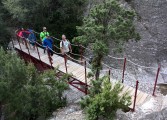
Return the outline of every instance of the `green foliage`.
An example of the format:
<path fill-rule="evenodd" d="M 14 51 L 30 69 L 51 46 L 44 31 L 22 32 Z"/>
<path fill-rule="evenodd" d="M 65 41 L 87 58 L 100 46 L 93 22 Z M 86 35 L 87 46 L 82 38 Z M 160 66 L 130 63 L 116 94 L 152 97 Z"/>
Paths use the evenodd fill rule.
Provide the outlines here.
<path fill-rule="evenodd" d="M 5 53 L 1 48 L 0 53 L 0 103 L 4 106 L 4 110 L 5 116 L 7 120 L 35 120 L 39 118 L 41 118 L 45 119 L 52 114 L 53 111 L 65 105 L 66 103 L 66 99 L 62 97 L 62 94 L 64 90 L 68 88 L 68 86 L 64 80 L 59 80 L 55 79 L 55 72 L 53 71 L 47 71 L 43 73 L 39 73 L 32 64 L 28 65 L 28 66 L 14 54 L 9 53 Z"/>
<path fill-rule="evenodd" d="M 84 108 L 85 111 L 87 116 L 87 120 L 99 120 L 102 118 L 108 120 L 113 120 L 115 116 L 117 110 L 120 109 L 127 109 L 130 104 L 131 104 L 130 99 L 131 99 L 127 92 L 122 95 L 120 95 L 123 90 L 123 86 L 118 82 L 113 85 L 110 81 L 109 82 L 108 76 L 92 82 L 93 87 L 90 90 L 90 94 L 81 101 L 81 107 Z"/>
<path fill-rule="evenodd" d="M 7 31 L 7 27 L 3 19 L 2 19 L 4 14 L 1 13 L 2 10 L 3 12 L 3 9 L 1 5 L 0 4 L 0 29 L 1 27 L 0 32 L 0 45 L 3 46 L 4 49 L 6 49 L 10 40 L 10 35 L 8 29 Z"/>
<path fill-rule="evenodd" d="M 44 26 L 46 26 L 50 34 L 55 37 L 61 39 L 61 34 L 65 34 L 69 40 L 78 35 L 77 33 L 76 26 L 80 25 L 82 24 L 83 12 L 85 8 L 87 1 L 88 0 L 15 0 L 0 0 L 0 5 L 2 1 L 3 5 L 3 6 L 8 12 L 8 17 L 7 24 L 13 27 L 17 27 L 31 28 L 41 33 L 43 25 Z M 73 52 L 77 53 L 79 52 L 77 47 L 73 46 Z M 55 40 L 54 43 L 55 45 L 59 45 L 59 41 Z M 37 35 L 37 38 L 39 38 L 39 35 Z M 60 50 L 56 51 L 59 52 L 59 51 Z"/>
<path fill-rule="evenodd" d="M 111 48 L 117 52 L 121 52 L 123 48 L 124 43 L 131 39 L 139 40 L 140 39 L 139 34 L 135 32 L 135 28 L 133 24 L 133 20 L 135 16 L 135 12 L 132 10 L 127 10 L 123 8 L 117 0 L 105 0 L 99 4 L 95 5 L 90 11 L 89 15 L 84 18 L 83 21 L 83 25 L 81 26 L 77 26 L 77 30 L 80 35 L 80 36 L 74 38 L 73 41 L 78 42 L 84 44 L 89 44 L 93 47 L 94 57 L 93 67 L 92 67 L 96 73 L 96 78 L 98 78 L 99 74 L 99 70 L 101 66 L 101 62 L 103 58 L 108 52 L 109 43 L 112 43 L 115 48 Z"/>
<path fill-rule="evenodd" d="M 19 25 L 21 25 L 21 22 L 24 27 L 32 27 L 38 31 L 42 31 L 42 27 L 45 26 L 47 27 L 49 32 L 53 35 L 54 35 L 58 38 L 61 37 L 62 34 L 66 34 L 69 39 L 73 38 L 76 34 L 76 26 L 81 24 L 82 20 L 83 11 L 85 4 L 86 0 L 13 0 L 2 0 L 5 7 L 9 12 L 12 16 L 12 18 L 18 21 L 19 21 Z"/>

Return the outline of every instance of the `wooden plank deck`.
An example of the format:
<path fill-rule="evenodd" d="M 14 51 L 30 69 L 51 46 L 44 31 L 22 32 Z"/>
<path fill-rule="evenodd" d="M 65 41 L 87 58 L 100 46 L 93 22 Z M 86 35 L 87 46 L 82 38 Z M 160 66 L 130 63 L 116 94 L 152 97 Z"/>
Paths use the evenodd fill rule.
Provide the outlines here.
<path fill-rule="evenodd" d="M 70 74 L 75 78 L 80 81 L 85 83 L 85 71 L 84 66 L 76 63 L 72 61 L 68 60 L 69 65 L 68 63 L 67 70 L 69 74 Z M 64 62 L 64 58 L 60 56 L 54 54 L 52 57 L 53 61 L 53 66 L 54 68 L 58 68 L 61 72 L 66 73 L 66 71 Z M 141 104 L 149 97 L 151 97 L 151 96 L 143 92 L 138 90 L 136 101 L 136 105 L 140 105 Z M 130 93 L 132 104 L 128 107 L 133 108 L 133 103 L 135 92 L 135 88 L 129 87 L 131 86 L 124 85 L 123 92 L 119 95 L 123 95 L 125 92 L 129 92 L 129 95 Z M 49 65 L 50 65 L 50 64 L 47 53 L 44 53 L 42 48 L 38 47 L 40 55 L 41 61 Z M 39 57 L 37 51 L 35 50 L 30 49 L 30 55 L 35 58 L 39 60 Z M 21 44 L 22 51 L 28 54 L 28 49 L 26 49 L 25 45 L 23 45 Z M 20 50 L 20 48 L 18 44 L 14 46 L 16 47 L 14 48 L 16 48 Z M 88 79 L 87 78 L 87 82 L 90 86 L 90 82 L 92 82 Z M 91 71 L 88 67 L 87 69 L 87 74 Z M 113 80 L 112 80 L 110 81 L 115 81 Z M 115 84 L 115 82 L 112 83 Z"/>

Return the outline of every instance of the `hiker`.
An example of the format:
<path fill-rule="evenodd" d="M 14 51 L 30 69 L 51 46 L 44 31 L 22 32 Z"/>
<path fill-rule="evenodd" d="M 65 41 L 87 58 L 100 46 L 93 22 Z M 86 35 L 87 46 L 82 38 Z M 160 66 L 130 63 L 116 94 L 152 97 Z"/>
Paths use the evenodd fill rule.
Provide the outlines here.
<path fill-rule="evenodd" d="M 44 39 L 45 38 L 47 37 L 45 36 L 49 36 L 49 32 L 48 32 L 46 27 L 43 27 L 43 30 L 40 34 L 40 39 L 42 43 Z"/>
<path fill-rule="evenodd" d="M 43 45 L 44 49 L 48 48 L 48 53 L 52 56 L 53 56 L 53 52 L 52 49 L 53 45 L 53 41 L 51 37 L 48 35 L 44 38 L 43 43 Z"/>
<path fill-rule="evenodd" d="M 43 32 L 40 33 L 40 39 L 43 46 L 43 42 L 46 37 L 49 36 L 49 32 L 47 32 L 47 28 L 45 27 L 43 27 Z M 44 49 L 44 54 L 45 52 L 45 47 Z"/>
<path fill-rule="evenodd" d="M 22 32 L 21 28 L 18 28 L 15 32 L 18 42 L 22 42 L 22 44 L 24 44 L 22 38 Z"/>
<path fill-rule="evenodd" d="M 72 52 L 71 44 L 70 44 L 69 40 L 67 40 L 65 35 L 62 35 L 62 39 L 60 43 L 60 48 L 62 55 L 66 57 L 66 55 L 69 55 L 69 52 Z M 65 62 L 68 64 L 67 60 L 67 58 Z"/>
<path fill-rule="evenodd" d="M 25 39 L 27 39 L 30 33 L 29 31 L 24 29 L 25 28 L 22 28 L 18 31 L 17 36 L 21 39 L 23 46 L 25 41 L 26 43 Z"/>
<path fill-rule="evenodd" d="M 35 43 L 37 39 L 36 38 L 35 33 L 34 35 L 33 30 L 29 29 L 28 30 L 30 33 L 28 37 L 29 43 L 30 48 L 31 48 L 30 43 L 33 47 L 33 50 L 35 50 Z"/>

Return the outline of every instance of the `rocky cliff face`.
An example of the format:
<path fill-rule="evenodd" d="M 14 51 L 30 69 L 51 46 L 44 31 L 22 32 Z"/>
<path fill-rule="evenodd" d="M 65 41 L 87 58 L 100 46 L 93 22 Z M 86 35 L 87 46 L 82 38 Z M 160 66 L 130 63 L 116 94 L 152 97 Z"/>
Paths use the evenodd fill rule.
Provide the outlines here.
<path fill-rule="evenodd" d="M 133 42 L 129 42 L 126 46 L 125 53 L 128 58 L 141 65 L 156 67 L 157 67 L 157 64 L 161 64 L 162 66 L 161 72 L 162 78 L 165 82 L 167 82 L 165 74 L 165 71 L 167 75 L 166 67 L 167 61 L 167 13 L 166 15 L 167 7 L 167 0 L 131 0 L 130 5 L 130 6 L 134 8 L 138 16 L 138 18 L 136 22 L 135 20 L 136 30 L 140 33 L 141 37 L 141 39 L 138 43 Z"/>
<path fill-rule="evenodd" d="M 162 83 L 167 82 L 167 13 L 166 15 L 167 7 L 167 0 L 120 0 L 120 1 L 122 5 L 123 6 L 128 9 L 133 9 L 137 12 L 137 16 L 134 22 L 137 31 L 140 35 L 142 39 L 138 42 L 134 42 L 130 41 L 125 45 L 125 49 L 123 53 L 115 55 L 111 49 L 109 53 L 109 54 L 113 56 L 122 57 L 126 56 L 127 59 L 130 60 L 136 64 L 134 64 L 130 63 L 132 62 L 127 62 L 126 71 L 126 80 L 130 81 L 131 79 L 133 82 L 137 79 L 142 82 L 149 83 L 149 82 L 153 83 L 155 79 L 157 70 L 159 64 L 161 64 L 161 68 L 160 75 L 158 81 L 160 83 Z M 112 70 L 113 72 L 113 77 L 117 79 L 121 79 L 121 76 L 123 60 L 116 60 L 112 58 L 106 57 L 104 61 L 105 61 L 105 63 L 113 67 L 114 68 L 121 69 L 116 71 Z M 103 0 L 89 0 L 90 5 L 89 3 L 88 9 L 89 9 L 95 4 L 97 4 Z M 154 67 L 152 68 L 145 68 L 141 66 Z M 112 49 L 112 44 L 111 47 Z M 139 65 L 134 65 L 137 64 Z"/>
<path fill-rule="evenodd" d="M 153 63 L 166 63 L 167 57 L 167 13 L 166 15 L 167 7 L 167 0 L 131 0 L 131 5 L 135 10 L 138 15 L 138 19 L 136 22 L 136 28 L 139 33 L 140 33 L 141 37 L 141 41 L 140 41 L 136 43 L 129 43 L 127 46 L 126 50 L 126 54 L 129 55 L 130 58 L 135 60 L 136 59 L 143 64 L 149 65 L 153 65 Z"/>

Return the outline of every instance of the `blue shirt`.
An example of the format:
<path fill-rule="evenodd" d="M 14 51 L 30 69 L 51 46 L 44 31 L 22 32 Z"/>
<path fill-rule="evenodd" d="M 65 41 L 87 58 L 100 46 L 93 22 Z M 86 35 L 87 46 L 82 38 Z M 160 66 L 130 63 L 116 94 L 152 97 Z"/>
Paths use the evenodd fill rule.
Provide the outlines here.
<path fill-rule="evenodd" d="M 29 30 L 30 34 L 29 33 L 28 39 L 32 42 L 36 41 L 36 37 L 32 30 Z"/>
<path fill-rule="evenodd" d="M 44 38 L 43 43 L 44 48 L 45 47 L 49 46 L 48 47 L 52 49 L 52 46 L 53 42 L 52 38 Z"/>
<path fill-rule="evenodd" d="M 28 38 L 28 37 L 30 33 L 28 30 L 22 30 L 22 37 L 27 38 Z"/>

